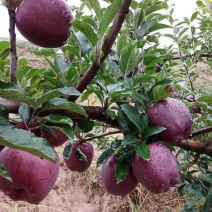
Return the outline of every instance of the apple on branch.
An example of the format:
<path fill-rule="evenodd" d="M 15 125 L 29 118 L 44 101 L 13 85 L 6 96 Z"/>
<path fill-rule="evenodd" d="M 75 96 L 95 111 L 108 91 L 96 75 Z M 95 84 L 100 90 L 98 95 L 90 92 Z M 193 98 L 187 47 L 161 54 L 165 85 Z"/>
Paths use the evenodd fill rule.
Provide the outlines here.
<path fill-rule="evenodd" d="M 49 48 L 53 48 L 60 47 L 67 43 L 67 41 L 70 35 L 70 22 L 75 18 L 69 6 L 65 1 L 61 0 L 38 0 L 34 1 L 30 0 L 23 0 L 19 6 L 16 13 L 16 24 L 17 28 L 24 37 L 29 41 L 36 45 L 43 47 Z"/>
<path fill-rule="evenodd" d="M 94 150 L 92 145 L 88 142 L 82 142 L 84 143 L 77 142 L 72 145 L 72 150 L 71 155 L 69 159 L 64 159 L 66 166 L 72 171 L 81 172 L 79 173 L 86 171 L 90 166 L 92 162 L 94 154 Z M 65 148 L 70 147 L 71 144 L 68 144 Z"/>
<path fill-rule="evenodd" d="M 149 161 L 145 160 L 142 158 L 137 154 L 135 156 L 132 165 L 133 172 L 137 180 L 145 187 L 149 190 L 154 193 L 160 193 L 169 191 L 170 187 L 177 185 L 180 181 L 180 176 L 179 167 L 176 159 L 170 150 L 165 146 L 161 144 L 157 143 L 154 143 L 149 145 L 150 151 L 150 159 Z"/>
<path fill-rule="evenodd" d="M 32 204 L 38 204 L 48 195 L 55 183 L 58 177 L 60 164 L 59 163 L 59 158 L 55 164 L 45 159 L 43 159 L 26 152 L 5 147 L 0 153 L 0 163 L 4 165 L 8 171 L 13 181 L 14 182 L 10 182 L 4 178 L 0 176 L 0 190 L 6 195 L 15 201 L 19 201 L 19 200 L 28 202 Z"/>

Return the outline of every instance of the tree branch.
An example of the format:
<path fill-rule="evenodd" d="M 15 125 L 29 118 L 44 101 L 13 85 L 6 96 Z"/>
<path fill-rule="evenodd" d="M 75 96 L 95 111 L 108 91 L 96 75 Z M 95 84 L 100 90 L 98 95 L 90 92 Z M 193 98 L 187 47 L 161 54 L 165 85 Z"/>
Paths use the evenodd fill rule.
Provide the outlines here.
<path fill-rule="evenodd" d="M 121 5 L 120 10 L 112 26 L 108 36 L 107 37 L 102 47 L 103 55 L 100 59 L 96 58 L 92 64 L 90 68 L 87 72 L 83 77 L 79 83 L 76 88 L 78 91 L 82 93 L 87 87 L 91 82 L 97 74 L 111 50 L 113 44 L 116 38 L 117 37 L 122 25 L 124 22 L 129 11 L 129 8 L 131 4 L 132 0 L 123 0 Z M 71 96 L 67 98 L 67 99 L 71 101 L 77 101 L 75 100 L 79 97 L 75 96 Z"/>
<path fill-rule="evenodd" d="M 175 145 L 188 151 L 192 151 L 197 153 L 200 154 L 205 154 L 211 157 L 212 157 L 212 142 L 201 142 L 190 140 L 184 140 L 179 144 Z"/>
<path fill-rule="evenodd" d="M 182 59 L 188 57 L 188 55 L 184 55 L 182 56 L 177 56 L 171 59 L 175 60 Z M 200 54 L 200 57 L 211 58 L 212 58 L 212 55 L 210 54 L 205 54 L 207 53 L 204 54 Z M 189 55 L 191 57 L 195 54 L 190 54 L 192 55 Z M 168 60 L 167 58 L 166 61 Z"/>
<path fill-rule="evenodd" d="M 115 119 L 113 120 L 109 114 L 108 114 L 106 110 L 101 107 L 97 106 L 86 106 L 82 107 L 84 108 L 88 115 L 88 118 L 92 120 L 96 120 L 97 121 L 102 122 L 109 125 L 114 128 L 118 128 L 119 126 L 117 119 Z M 75 120 L 85 118 L 85 117 L 79 114 L 69 111 L 65 110 L 53 109 L 54 110 L 49 110 L 43 111 L 39 113 L 39 116 L 43 117 L 44 116 L 52 114 L 59 114 L 70 117 L 71 119 Z"/>
<path fill-rule="evenodd" d="M 204 128 L 200 130 L 193 133 L 191 133 L 193 134 L 185 139 L 187 139 L 195 137 L 199 135 L 204 134 L 210 132 L 212 132 L 212 126 L 206 128 Z"/>
<path fill-rule="evenodd" d="M 10 42 L 10 59 L 11 63 L 10 68 L 10 79 L 13 83 L 17 84 L 17 61 L 18 57 L 17 56 L 16 45 L 16 41 L 15 24 L 15 15 L 16 7 L 8 7 L 9 18 L 9 22 L 10 28 L 9 26 Z"/>
<path fill-rule="evenodd" d="M 174 146 L 177 146 L 189 151 L 193 151 L 198 153 L 201 154 L 205 154 L 212 157 L 212 142 L 201 142 L 190 140 L 187 139 L 191 138 L 205 133 L 212 132 L 212 127 L 208 127 L 195 132 L 190 136 L 184 140 L 179 144 Z M 119 124 L 117 119 L 113 120 L 107 112 L 106 110 L 101 107 L 97 106 L 86 106 L 82 107 L 84 108 L 88 115 L 89 120 L 90 119 L 99 121 L 109 125 L 114 128 L 119 128 Z M 84 118 L 84 116 L 65 110 L 53 109 L 55 110 L 48 110 L 40 112 L 39 115 L 41 117 L 52 114 L 59 114 L 70 117 L 71 119 L 75 120 Z M 0 98 L 0 104 L 4 106 L 10 113 L 18 113 L 18 109 L 20 105 L 16 102 L 9 100 L 10 104 L 7 99 Z"/>

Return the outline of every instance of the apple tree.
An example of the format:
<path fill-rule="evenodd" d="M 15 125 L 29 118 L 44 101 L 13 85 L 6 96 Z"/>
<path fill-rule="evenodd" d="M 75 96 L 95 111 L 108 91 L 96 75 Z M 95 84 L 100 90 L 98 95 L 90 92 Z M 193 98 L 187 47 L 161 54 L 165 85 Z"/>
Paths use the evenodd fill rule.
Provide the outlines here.
<path fill-rule="evenodd" d="M 197 8 L 192 15 L 181 20 L 173 19 L 174 6 L 169 4 L 169 0 L 103 0 L 103 5 L 97 0 L 81 1 L 80 8 L 73 4 L 71 7 L 61 0 L 37 0 L 36 2 L 28 0 L 1 0 L 8 10 L 10 25 L 10 41 L 0 41 L 0 142 L 1 147 L 0 158 L 0 189 L 14 200 L 22 200 L 37 204 L 43 200 L 37 198 L 40 194 L 28 184 L 24 185 L 16 175 L 12 173 L 10 164 L 13 157 L 17 158 L 22 157 L 26 167 L 34 160 L 35 170 L 46 164 L 31 158 L 35 157 L 51 163 L 53 172 L 58 174 L 58 159 L 55 147 L 67 141 L 63 153 L 64 160 L 71 170 L 81 172 L 89 168 L 94 154 L 94 148 L 103 151 L 97 161 L 97 166 L 103 165 L 102 172 L 102 180 L 107 193 L 123 196 L 128 194 L 140 183 L 155 194 L 168 191 L 171 186 L 177 186 L 180 195 L 187 197 L 183 211 L 210 211 L 212 207 L 212 172 L 211 168 L 212 156 L 212 99 L 211 86 L 199 88 L 200 73 L 197 68 L 202 64 L 212 65 L 211 57 L 212 21 L 209 0 L 197 0 Z M 27 59 L 19 59 L 16 50 L 16 41 L 15 26 L 26 39 L 39 47 L 33 50 L 34 54 L 44 59 L 48 63 L 48 68 L 34 68 L 28 64 Z M 42 198 L 46 198 L 55 181 L 53 180 L 47 189 L 42 187 Z M 161 44 L 161 38 L 166 38 L 172 41 L 170 45 Z M 29 172 L 27 181 L 33 178 L 36 183 L 36 173 Z"/>

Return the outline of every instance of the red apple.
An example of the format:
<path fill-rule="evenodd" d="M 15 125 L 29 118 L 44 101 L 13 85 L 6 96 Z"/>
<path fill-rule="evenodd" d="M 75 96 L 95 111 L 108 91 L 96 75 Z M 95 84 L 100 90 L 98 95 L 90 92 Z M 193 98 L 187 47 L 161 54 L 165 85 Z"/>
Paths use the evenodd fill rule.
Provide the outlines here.
<path fill-rule="evenodd" d="M 116 182 L 116 169 L 118 162 L 118 160 L 114 157 L 116 156 L 113 156 L 107 160 L 103 165 L 102 172 L 102 179 L 104 187 L 107 193 L 114 195 L 122 196 L 123 197 L 130 193 L 137 185 L 138 184 L 138 180 L 135 177 L 131 169 L 126 179 L 120 183 L 118 185 Z"/>
<path fill-rule="evenodd" d="M 157 102 L 153 107 L 152 107 L 148 110 L 149 120 L 149 125 L 152 126 L 161 126 L 166 128 L 168 128 L 161 133 L 160 132 L 159 138 L 164 141 L 174 144 L 178 144 L 185 138 L 191 135 L 192 131 L 192 118 L 190 113 L 188 109 L 182 101 L 177 99 L 172 98 L 168 98 L 165 100 Z"/>
<path fill-rule="evenodd" d="M 69 139 L 68 136 L 58 129 L 54 128 L 56 129 L 53 129 L 55 133 L 55 135 L 51 133 L 46 130 L 43 130 L 43 137 L 49 142 L 51 146 L 56 147 L 62 145 L 64 143 Z"/>
<path fill-rule="evenodd" d="M 192 108 L 192 112 L 195 113 L 201 113 L 201 108 L 199 106 L 195 105 L 193 105 Z"/>
<path fill-rule="evenodd" d="M 66 43 L 69 37 L 70 33 L 70 22 L 74 17 L 71 10 L 69 6 L 65 1 L 61 0 L 35 0 L 37 1 L 29 0 L 23 0 L 19 6 L 16 13 L 16 24 L 18 29 L 23 36 L 29 41 L 39 46 L 49 48 L 61 47 Z"/>
<path fill-rule="evenodd" d="M 74 143 L 72 148 L 72 152 L 71 155 L 69 159 L 64 159 L 65 162 L 68 168 L 72 171 L 83 172 L 89 168 L 93 159 L 94 154 L 94 150 L 92 145 L 90 143 L 86 142 L 82 143 Z M 83 160 L 79 160 L 78 157 L 79 154 L 78 149 L 87 157 L 87 162 Z M 67 144 L 70 145 L 72 144 Z"/>
<path fill-rule="evenodd" d="M 29 153 L 23 151 L 11 149 L 12 148 L 5 147 L 0 153 L 0 162 L 5 166 L 9 173 L 13 181 L 12 183 L 0 176 L 0 190 L 6 195 L 15 201 L 26 201 L 32 204 L 37 204 L 41 202 L 49 193 L 54 185 L 57 179 L 59 171 L 60 164 L 59 163 L 59 158 L 55 164 L 45 159 L 42 159 Z"/>
<path fill-rule="evenodd" d="M 157 193 L 167 192 L 170 188 L 170 187 L 175 185 L 179 183 L 180 179 L 180 176 L 178 164 L 176 159 L 170 150 L 165 146 L 161 144 L 155 143 L 150 145 L 149 145 L 151 157 L 149 161 L 147 161 L 143 159 L 137 154 L 135 156 L 132 165 L 133 172 L 138 181 L 145 187 L 152 192 Z"/>

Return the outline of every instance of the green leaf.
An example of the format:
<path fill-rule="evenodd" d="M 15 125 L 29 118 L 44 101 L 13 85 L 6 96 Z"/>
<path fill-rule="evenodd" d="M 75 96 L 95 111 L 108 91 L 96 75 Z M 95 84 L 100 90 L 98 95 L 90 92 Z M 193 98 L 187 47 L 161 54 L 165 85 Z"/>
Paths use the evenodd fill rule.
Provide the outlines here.
<path fill-rule="evenodd" d="M 143 132 L 142 137 L 143 138 L 147 138 L 154 135 L 158 134 L 164 131 L 166 128 L 159 126 L 152 126 L 148 128 Z"/>
<path fill-rule="evenodd" d="M 159 23 L 155 23 L 157 24 L 153 24 L 148 31 L 148 33 L 159 30 L 164 29 L 171 28 L 171 26 L 165 24 Z"/>
<path fill-rule="evenodd" d="M 193 13 L 190 20 L 192 22 L 198 17 L 196 16 L 200 13 L 197 11 Z"/>
<path fill-rule="evenodd" d="M 111 149 L 107 149 L 109 150 L 104 151 L 100 156 L 97 161 L 97 167 L 101 165 L 109 159 L 113 154 L 115 150 Z"/>
<path fill-rule="evenodd" d="M 125 161 L 119 161 L 117 166 L 116 169 L 116 184 L 118 184 L 125 180 L 126 179 L 128 175 L 130 170 L 130 166 L 128 162 L 127 164 Z"/>
<path fill-rule="evenodd" d="M 46 102 L 54 98 L 68 95 L 69 96 L 79 96 L 82 94 L 74 88 L 70 87 L 65 87 L 63 88 L 59 88 L 51 90 L 36 100 L 37 104 L 40 105 L 41 105 Z"/>
<path fill-rule="evenodd" d="M 74 55 L 79 58 L 81 57 L 81 51 L 79 46 L 73 46 L 67 45 L 61 48 L 64 50 L 67 50 L 68 51 Z"/>
<path fill-rule="evenodd" d="M 210 106 L 212 106 L 212 96 L 208 95 L 204 95 L 200 97 L 196 100 L 199 102 L 203 102 Z"/>
<path fill-rule="evenodd" d="M 36 102 L 28 96 L 27 95 L 22 89 L 15 84 L 10 82 L 7 83 L 0 81 L 0 97 L 8 99 L 13 100 L 24 103 L 35 106 L 37 106 Z"/>
<path fill-rule="evenodd" d="M 42 123 L 46 123 L 59 124 L 63 124 L 67 125 L 71 127 L 73 126 L 73 123 L 72 119 L 66 116 L 57 114 L 51 114 L 47 116 L 41 118 L 40 121 Z"/>
<path fill-rule="evenodd" d="M 73 143 L 73 142 L 72 140 L 72 144 L 68 145 L 66 145 L 63 151 L 63 158 L 68 160 L 70 157 L 72 153 Z"/>
<path fill-rule="evenodd" d="M 74 35 L 76 36 L 78 41 L 80 45 L 81 51 L 81 55 L 83 56 L 89 51 L 91 47 L 90 48 L 89 42 L 87 38 L 83 33 L 79 31 L 80 32 L 78 32 Z"/>
<path fill-rule="evenodd" d="M 94 126 L 94 122 L 89 119 L 80 119 L 76 122 L 78 123 L 78 127 L 82 130 L 84 131 L 82 132 L 86 132 L 86 133 L 91 131 L 92 130 Z"/>
<path fill-rule="evenodd" d="M 24 104 L 21 104 L 18 110 L 20 116 L 22 120 L 26 122 L 26 120 L 27 122 L 30 116 L 30 108 L 27 104 L 23 103 Z"/>
<path fill-rule="evenodd" d="M 1 105 L 0 106 L 0 125 L 7 125 L 9 121 L 9 114 L 7 110 Z"/>
<path fill-rule="evenodd" d="M 157 3 L 152 5 L 148 7 L 147 6 L 146 13 L 149 14 L 150 14 L 156 11 L 158 11 L 164 9 L 169 9 L 167 8 L 168 6 L 166 2 L 159 2 Z M 150 3 L 152 3 L 151 1 Z"/>
<path fill-rule="evenodd" d="M 32 52 L 37 55 L 42 56 L 48 57 L 52 57 L 56 56 L 56 53 L 54 49 L 48 48 L 40 48 L 38 49 L 33 49 Z"/>
<path fill-rule="evenodd" d="M 122 75 L 125 76 L 126 76 L 132 72 L 138 65 L 140 61 L 140 57 L 136 45 L 132 44 L 129 44 L 122 49 L 120 57 L 119 66 L 122 72 Z"/>
<path fill-rule="evenodd" d="M 135 135 L 136 134 L 129 134 L 125 135 L 125 136 L 121 144 L 121 145 L 125 145 L 134 144 L 140 141 L 138 139 Z"/>
<path fill-rule="evenodd" d="M 210 183 L 212 186 L 212 178 L 211 174 L 203 173 L 201 174 L 200 174 L 199 178 L 203 181 Z"/>
<path fill-rule="evenodd" d="M 147 127 L 145 122 L 143 118 L 139 112 L 132 106 L 128 104 L 122 104 L 121 107 L 124 112 L 130 120 L 131 121 L 134 123 L 141 133 L 142 132 L 147 128 Z"/>
<path fill-rule="evenodd" d="M 2 163 L 1 165 L 0 163 L 0 176 L 4 178 L 10 182 L 12 183 L 13 181 L 10 175 L 7 170 Z"/>
<path fill-rule="evenodd" d="M 124 129 L 125 131 L 132 132 L 133 130 L 132 128 L 134 127 L 130 124 L 132 123 L 136 128 L 136 126 L 131 122 L 130 121 L 129 119 L 122 110 L 119 110 L 118 113 L 118 120 L 119 124 L 123 130 Z"/>
<path fill-rule="evenodd" d="M 2 71 L 3 72 L 5 67 L 4 60 L 3 62 L 2 58 L 0 58 L 0 71 Z"/>
<path fill-rule="evenodd" d="M 189 57 L 188 57 L 185 62 L 186 66 L 190 68 L 191 67 L 193 63 L 192 64 L 192 59 Z"/>
<path fill-rule="evenodd" d="M 52 110 L 57 109 L 62 109 L 74 112 L 82 115 L 86 117 L 88 116 L 85 110 L 80 106 L 72 102 L 70 102 L 67 100 L 60 98 L 56 98 L 54 99 L 53 99 L 45 103 L 41 109 L 43 112 L 43 110 L 47 110 L 52 109 Z"/>
<path fill-rule="evenodd" d="M 18 66 L 27 66 L 28 64 L 28 63 L 27 59 L 23 58 L 22 58 L 18 60 Z"/>
<path fill-rule="evenodd" d="M 55 60 L 55 65 L 58 70 L 62 73 L 67 73 L 69 68 L 67 64 L 62 58 L 58 57 L 56 57 Z"/>
<path fill-rule="evenodd" d="M 10 54 L 10 49 L 8 49 L 10 48 L 6 49 L 2 52 L 0 54 L 0 58 L 4 61 Z"/>
<path fill-rule="evenodd" d="M 98 39 L 96 33 L 95 33 L 93 28 L 87 23 L 79 20 L 74 20 L 71 22 L 73 26 L 84 34 L 89 41 L 91 45 L 93 48 L 97 45 Z"/>
<path fill-rule="evenodd" d="M 157 102 L 161 100 L 163 100 L 170 96 L 171 96 L 171 95 L 174 91 L 171 85 L 157 85 L 159 86 L 155 86 L 153 89 L 153 97 L 155 102 Z"/>
<path fill-rule="evenodd" d="M 46 57 L 44 57 L 44 58 L 50 66 L 51 68 L 51 70 L 54 74 L 56 77 L 59 73 L 59 71 L 53 63 Z"/>
<path fill-rule="evenodd" d="M 0 41 L 0 55 L 3 51 L 4 52 L 7 48 L 8 50 L 10 45 L 8 41 Z"/>
<path fill-rule="evenodd" d="M 137 35 L 138 39 L 142 39 L 143 37 L 146 33 L 157 21 L 157 19 L 153 19 L 143 24 L 139 29 L 137 33 Z"/>
<path fill-rule="evenodd" d="M 87 156 L 79 149 L 81 148 L 77 148 L 77 153 L 76 151 L 77 158 L 78 160 L 88 163 L 88 161 Z"/>
<path fill-rule="evenodd" d="M 139 144 L 135 144 L 134 147 L 136 152 L 139 156 L 145 160 L 149 161 L 150 159 L 150 150 L 147 144 L 143 143 Z"/>
<path fill-rule="evenodd" d="M 133 25 L 134 29 L 137 29 L 141 24 L 144 20 L 145 16 L 145 10 L 140 8 L 138 8 L 134 11 L 133 20 Z"/>
<path fill-rule="evenodd" d="M 117 52 L 119 57 L 121 57 L 121 53 L 122 49 L 124 49 L 127 45 L 128 43 L 129 45 L 129 38 L 128 34 L 123 32 L 120 36 L 117 41 Z"/>
<path fill-rule="evenodd" d="M 209 212 L 211 210 L 212 206 L 212 183 L 211 185 L 208 192 L 206 200 L 204 205 L 203 212 Z"/>
<path fill-rule="evenodd" d="M 121 4 L 122 1 L 120 0 L 115 0 L 111 5 L 107 7 L 104 13 L 101 18 L 101 23 L 100 21 L 98 36 L 101 41 L 103 39 L 108 27 L 113 20 L 117 14 L 120 8 Z"/>
<path fill-rule="evenodd" d="M 38 138 L 32 133 L 28 131 L 20 129 L 18 129 L 13 126 L 7 126 L 0 126 L 0 145 L 5 146 L 16 149 L 25 151 L 37 156 L 43 158 L 47 159 L 53 162 L 56 162 L 57 158 L 55 153 L 51 146 L 50 145 L 46 140 L 42 138 Z"/>
<path fill-rule="evenodd" d="M 100 5 L 99 0 L 90 0 L 88 1 L 92 8 L 95 12 L 95 13 L 97 16 L 98 20 L 101 20 L 102 15 L 102 11 Z"/>

